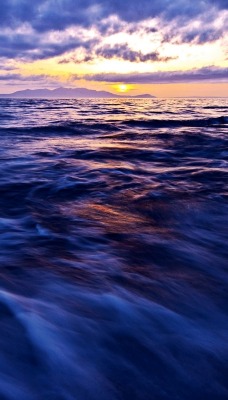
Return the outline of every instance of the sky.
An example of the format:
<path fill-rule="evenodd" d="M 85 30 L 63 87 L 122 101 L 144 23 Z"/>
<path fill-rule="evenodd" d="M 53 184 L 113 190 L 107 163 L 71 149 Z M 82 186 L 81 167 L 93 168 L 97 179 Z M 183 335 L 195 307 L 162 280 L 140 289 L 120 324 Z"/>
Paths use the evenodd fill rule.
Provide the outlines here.
<path fill-rule="evenodd" d="M 81 87 L 133 95 L 147 93 L 160 97 L 204 96 L 209 97 L 228 96 L 228 0 L 0 0 L 0 93 L 11 93 L 16 90 L 44 88 L 54 89 L 60 86 L 69 87 Z"/>

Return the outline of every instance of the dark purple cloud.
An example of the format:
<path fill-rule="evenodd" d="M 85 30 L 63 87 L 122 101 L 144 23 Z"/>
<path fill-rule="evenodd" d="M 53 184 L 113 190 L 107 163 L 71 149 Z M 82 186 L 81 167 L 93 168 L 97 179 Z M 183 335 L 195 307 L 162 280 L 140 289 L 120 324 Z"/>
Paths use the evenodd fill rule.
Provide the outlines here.
<path fill-rule="evenodd" d="M 8 74 L 0 74 L 0 81 L 5 81 L 16 80 L 21 79 L 21 75 L 19 74 L 10 73 Z"/>
<path fill-rule="evenodd" d="M 87 40 L 82 38 L 69 36 L 59 41 L 44 37 L 40 36 L 35 33 L 30 33 L 28 34 L 15 34 L 9 35 L 5 34 L 0 34 L 0 57 L 3 57 L 11 59 L 18 58 L 26 60 L 35 60 L 44 59 L 61 55 L 66 52 L 80 48 L 84 48 L 85 50 L 90 51 L 94 46 L 97 42 L 97 39 L 93 39 Z"/>
<path fill-rule="evenodd" d="M 216 41 L 217 40 L 223 36 L 223 32 L 224 31 L 216 29 L 210 28 L 209 29 L 205 29 L 199 30 L 194 29 L 182 34 L 181 39 L 181 43 L 189 43 L 202 44 Z"/>
<path fill-rule="evenodd" d="M 83 79 L 90 81 L 113 83 L 138 84 L 170 84 L 174 83 L 209 82 L 228 82 L 228 68 L 222 68 L 211 66 L 198 69 L 194 69 L 186 71 L 180 71 L 144 73 L 117 74 L 113 73 L 107 73 L 91 75 L 84 75 L 83 77 L 79 75 L 73 74 L 68 77 L 68 82 L 71 83 Z M 51 77 L 45 74 L 24 76 L 19 73 L 8 73 L 0 74 L 0 81 L 15 82 L 45 82 L 49 84 L 58 83 L 58 77 L 56 76 Z"/>
<path fill-rule="evenodd" d="M 91 61 L 99 57 L 106 59 L 110 59 L 117 58 L 127 61 L 139 63 L 140 62 L 145 62 L 149 61 L 156 62 L 166 62 L 174 58 L 172 57 L 162 56 L 156 51 L 144 54 L 140 51 L 136 51 L 129 48 L 129 47 L 126 43 L 124 44 L 108 45 L 100 46 L 92 50 L 82 58 L 72 57 L 62 59 L 59 63 L 62 64 L 72 62 L 77 63 L 82 62 L 86 62 Z"/>
<path fill-rule="evenodd" d="M 7 63 L 3 63 L 1 64 L 0 65 L 0 71 L 13 71 L 15 70 L 15 66 L 9 65 L 5 64 Z"/>
<path fill-rule="evenodd" d="M 12 86 L 13 88 L 18 87 L 18 86 L 27 88 L 28 87 L 32 88 L 36 87 L 38 88 L 42 87 L 44 88 L 46 87 L 51 88 L 51 87 L 55 88 L 59 86 L 60 84 L 59 77 L 57 76 L 50 76 L 45 74 L 35 75 L 23 75 L 20 73 L 12 73 L 8 72 L 10 73 L 0 73 L 0 84 L 4 86 L 5 85 L 8 87 Z"/>
<path fill-rule="evenodd" d="M 130 47 L 126 44 L 119 44 L 112 46 L 108 45 L 101 47 L 96 50 L 96 56 L 100 56 L 107 59 L 118 58 L 132 62 L 145 62 L 149 61 L 158 62 L 162 61 L 165 62 L 171 59 L 171 57 L 167 57 L 159 55 L 160 54 L 156 51 L 144 54 L 142 52 L 133 50 L 129 48 Z"/>
<path fill-rule="evenodd" d="M 136 22 L 151 18 L 162 16 L 166 20 L 170 20 L 178 18 L 183 18 L 189 20 L 206 12 L 213 7 L 215 11 L 228 9 L 228 2 L 225 0 L 210 0 L 198 1 L 197 4 L 191 0 L 177 0 L 173 1 L 167 0 L 123 0 L 33 0 L 1 0 L 1 11 L 0 22 L 1 26 L 16 26 L 26 22 L 30 23 L 38 31 L 61 30 L 71 25 L 89 26 L 98 23 L 103 19 L 112 15 L 117 15 L 121 19 L 127 22 Z"/>
<path fill-rule="evenodd" d="M 156 72 L 149 73 L 137 73 L 123 74 L 107 73 L 91 75 L 86 75 L 82 78 L 90 81 L 95 81 L 115 83 L 137 84 L 176 83 L 201 82 L 216 81 L 228 81 L 228 68 L 222 68 L 211 66 L 199 69 L 195 69 L 186 71 Z M 81 79 L 81 77 L 75 75 L 74 78 L 77 79 Z"/>
<path fill-rule="evenodd" d="M 78 0 L 0 0 L 0 57 L 11 58 L 23 58 L 28 60 L 41 59 L 61 55 L 81 47 L 85 49 L 87 61 L 94 46 L 93 40 L 86 40 L 80 37 L 63 36 L 57 42 L 50 38 L 52 32 L 64 32 L 67 28 L 74 27 L 78 29 L 83 28 L 95 27 L 98 32 L 96 41 L 101 43 L 104 36 L 114 32 L 127 30 L 130 24 L 132 32 L 137 24 L 151 18 L 157 18 L 160 22 L 161 31 L 169 29 L 164 37 L 164 41 L 168 42 L 172 40 L 181 43 L 185 42 L 201 44 L 217 40 L 225 34 L 227 25 L 219 28 L 212 24 L 218 16 L 220 11 L 228 9 L 228 0 L 199 0 L 197 3 L 191 0 Z M 145 55 L 127 48 L 120 44 L 114 48 L 100 47 L 100 56 L 106 58 L 121 57 L 127 60 L 137 62 L 156 61 L 160 61 L 160 56 L 155 51 Z M 198 29 L 184 28 L 197 18 L 202 23 Z M 156 32 L 156 28 L 145 28 L 145 33 L 152 34 Z M 112 16 L 118 16 L 115 22 L 106 19 Z M 29 27 L 27 34 L 25 27 Z"/>
<path fill-rule="evenodd" d="M 27 81 L 31 82 L 40 81 L 46 81 L 51 82 L 51 81 L 56 78 L 54 76 L 53 78 L 47 75 L 43 74 L 37 75 L 33 75 L 25 76 L 19 73 L 7 73 L 1 74 L 0 72 L 0 81 L 15 81 L 13 82 L 21 81 L 19 82 L 23 81 L 27 82 Z"/>

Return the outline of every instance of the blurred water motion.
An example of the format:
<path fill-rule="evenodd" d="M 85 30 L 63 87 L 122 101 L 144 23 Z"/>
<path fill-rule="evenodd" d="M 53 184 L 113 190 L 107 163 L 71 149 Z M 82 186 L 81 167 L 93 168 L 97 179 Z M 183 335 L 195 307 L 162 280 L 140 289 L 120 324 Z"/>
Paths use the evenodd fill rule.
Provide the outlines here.
<path fill-rule="evenodd" d="M 228 162 L 227 101 L 223 99 L 138 100 L 22 100 L 0 100 L 0 283 L 1 330 L 0 335 L 0 399 L 15 400 L 73 400 L 177 400 L 224 400 L 228 398 L 227 377 L 227 220 L 227 168 Z"/>

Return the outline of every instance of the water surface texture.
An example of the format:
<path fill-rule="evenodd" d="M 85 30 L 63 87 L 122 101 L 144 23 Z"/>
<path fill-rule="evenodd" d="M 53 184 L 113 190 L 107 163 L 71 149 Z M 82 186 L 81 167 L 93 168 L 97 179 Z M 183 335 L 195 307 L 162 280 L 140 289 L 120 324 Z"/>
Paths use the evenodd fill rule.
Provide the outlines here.
<path fill-rule="evenodd" d="M 228 348 L 227 343 L 227 228 L 228 138 L 227 99 L 82 100 L 26 100 L 0 99 L 0 378 L 0 400 L 224 400 L 228 398 L 227 377 Z"/>

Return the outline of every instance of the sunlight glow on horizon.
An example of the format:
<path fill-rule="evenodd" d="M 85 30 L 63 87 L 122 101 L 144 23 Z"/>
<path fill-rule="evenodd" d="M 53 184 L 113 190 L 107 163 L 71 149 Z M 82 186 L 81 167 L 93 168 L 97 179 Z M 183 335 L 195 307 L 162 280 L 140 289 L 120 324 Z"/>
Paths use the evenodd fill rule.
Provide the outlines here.
<path fill-rule="evenodd" d="M 120 84 L 119 86 L 118 84 L 117 90 L 122 93 L 125 93 L 129 90 L 128 85 L 124 84 Z"/>

